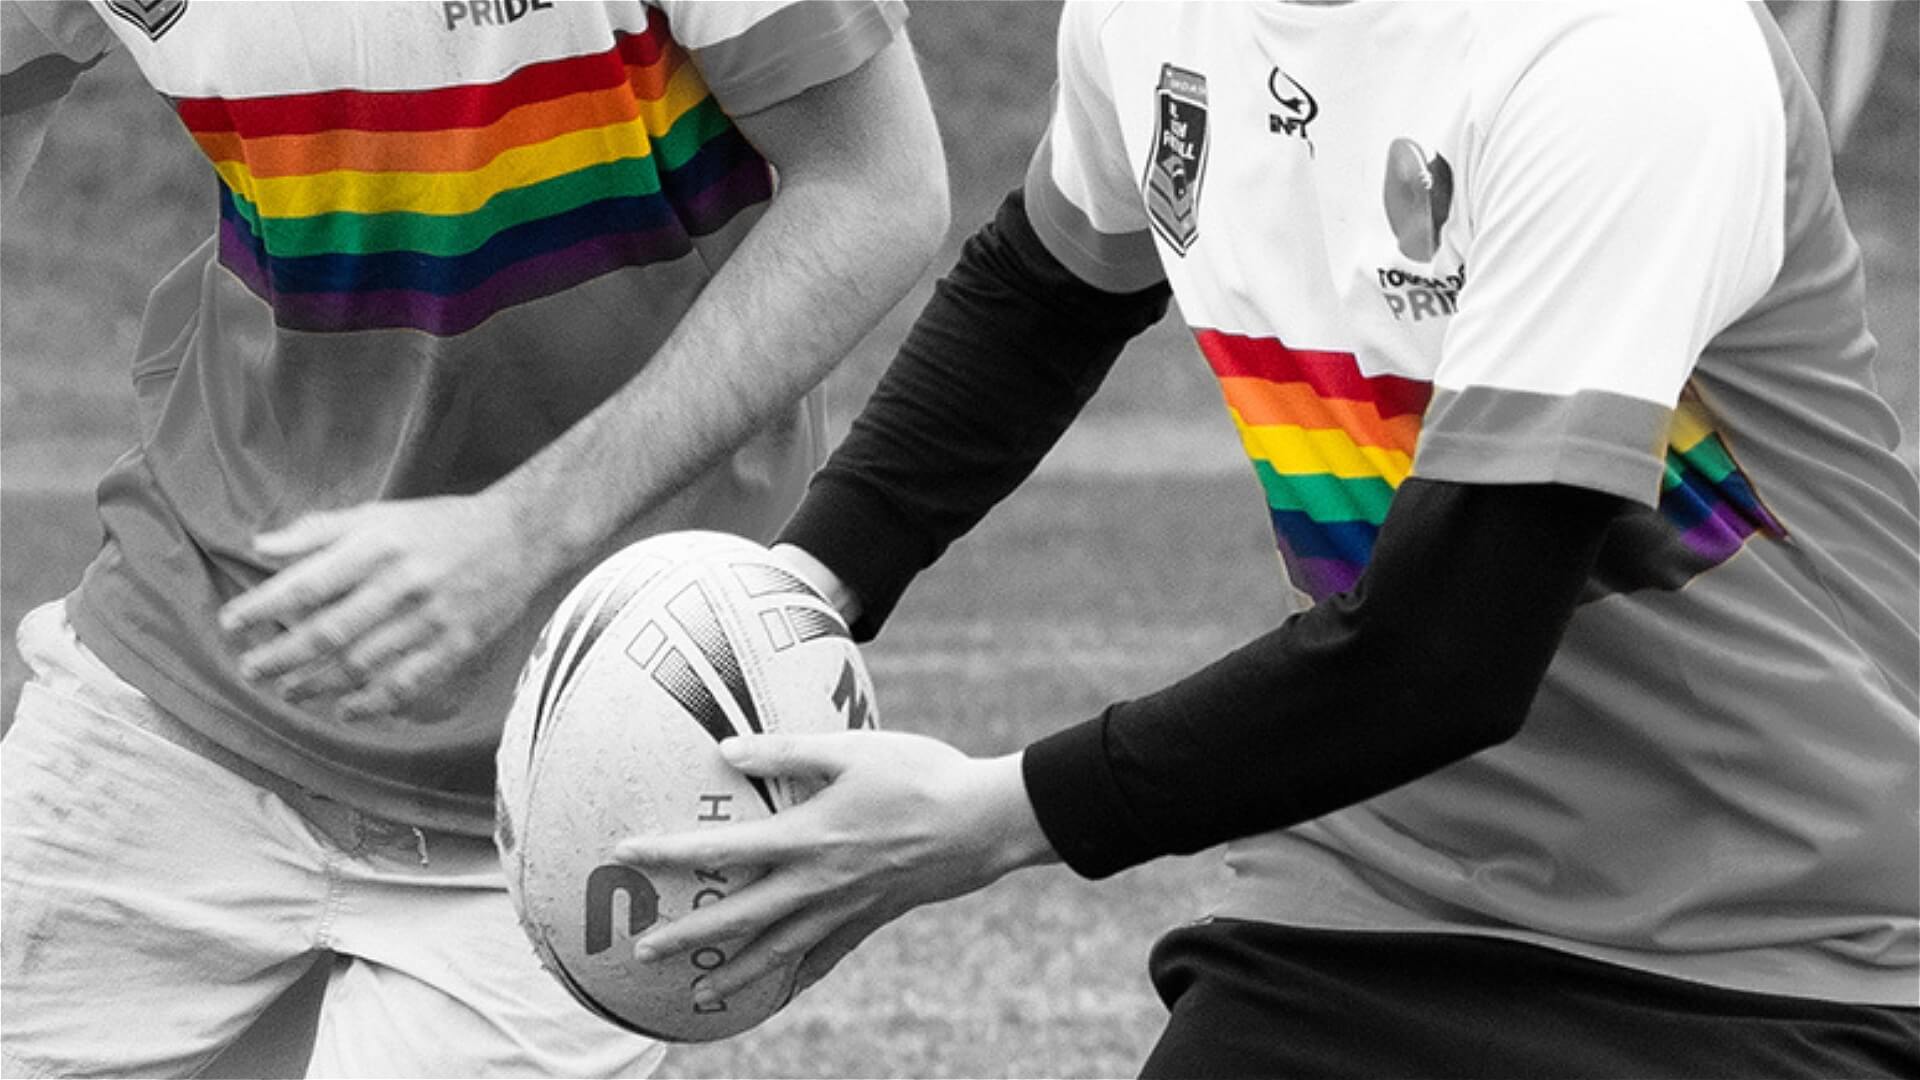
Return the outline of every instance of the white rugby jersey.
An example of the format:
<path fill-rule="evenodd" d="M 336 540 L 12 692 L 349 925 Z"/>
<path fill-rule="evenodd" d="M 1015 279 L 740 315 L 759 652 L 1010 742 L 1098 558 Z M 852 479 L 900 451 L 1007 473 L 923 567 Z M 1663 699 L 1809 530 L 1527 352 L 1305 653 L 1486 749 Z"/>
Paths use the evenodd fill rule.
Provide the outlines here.
<path fill-rule="evenodd" d="M 1307 604 L 1355 583 L 1397 487 L 1408 475 L 1465 483 L 1565 483 L 1615 493 L 1642 505 L 1614 529 L 1524 731 L 1512 742 L 1344 812 L 1229 847 L 1234 882 L 1221 914 L 1324 927 L 1477 932 L 1523 939 L 1664 974 L 1747 990 L 1910 1006 L 1920 999 L 1920 880 L 1916 490 L 1896 454 L 1898 422 L 1873 390 L 1858 251 L 1841 216 L 1819 113 L 1763 9 L 1738 3 L 1067 4 L 1054 118 L 1027 178 L 1027 209 L 1048 249 L 1087 281 L 1120 292 L 1168 279 L 1221 388 L 1265 495 L 1285 573 Z"/>
<path fill-rule="evenodd" d="M 42 123 L 79 74 L 110 48 L 124 48 L 212 164 L 217 231 L 153 291 L 133 367 L 141 440 L 99 487 L 106 544 L 68 605 L 80 637 L 126 679 L 220 745 L 289 780 L 389 818 L 488 835 L 492 820 L 493 756 L 513 679 L 556 595 L 531 609 L 500 646 L 490 670 L 409 714 L 342 726 L 323 710 L 294 708 L 242 677 L 214 619 L 219 605 L 267 576 L 252 538 L 306 514 L 365 502 L 477 491 L 511 470 L 632 379 L 757 221 L 773 191 L 772 169 L 732 121 L 856 69 L 897 37 L 906 13 L 898 2 L 758 3 L 408 0 L 385 3 L 213 3 L 197 0 L 18 3 L 0 1 L 0 106 L 10 123 Z M 634 527 L 634 535 L 694 526 L 768 538 L 792 509 L 824 453 L 824 416 L 816 393 Z"/>

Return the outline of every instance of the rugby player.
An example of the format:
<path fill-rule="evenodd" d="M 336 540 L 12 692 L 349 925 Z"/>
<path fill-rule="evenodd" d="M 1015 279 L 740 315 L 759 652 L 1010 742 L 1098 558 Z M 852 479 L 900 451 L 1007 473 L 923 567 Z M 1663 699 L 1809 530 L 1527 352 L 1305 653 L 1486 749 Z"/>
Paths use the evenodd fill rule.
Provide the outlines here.
<path fill-rule="evenodd" d="M 587 566 L 639 535 L 695 526 L 768 537 L 790 513 L 825 449 L 817 383 L 920 273 L 947 226 L 943 155 L 897 3 L 556 3 L 534 0 L 352 5 L 111 0 L 0 6 L 0 156 L 11 195 L 69 87 L 111 48 L 125 51 L 217 173 L 217 230 L 153 291 L 131 369 L 140 438 L 98 488 L 105 544 L 73 593 L 21 621 L 19 647 L 33 673 L 4 744 L 4 1005 L 0 1042 L 6 1075 L 193 1076 L 316 962 L 331 964 L 309 1069 L 314 1076 L 644 1075 L 662 1050 L 585 1012 L 540 968 L 513 915 L 491 838 L 493 758 L 513 678 L 554 601 Z"/>
<path fill-rule="evenodd" d="M 622 844 L 634 865 L 771 865 L 765 878 L 640 938 L 644 956 L 748 937 L 707 989 L 717 998 L 797 957 L 811 980 L 901 912 L 1048 861 L 1091 877 L 1224 843 L 1232 881 L 1219 908 L 1158 942 L 1149 966 L 1171 1018 L 1143 1070 L 1150 1076 L 1920 1076 L 1916 487 L 1895 415 L 1874 389 L 1859 250 L 1841 213 L 1821 111 L 1764 6 L 1741 4 L 1097 4 L 1065 7 L 1052 123 L 1020 190 L 969 243 L 785 533 L 784 551 L 871 637 L 916 575 L 1025 478 L 1089 398 L 1126 342 L 1177 300 L 1242 435 L 1298 607 L 1271 631 L 1177 683 L 990 760 L 906 733 L 743 737 L 722 747 L 748 773 L 833 777 L 815 799 L 767 821 Z"/>

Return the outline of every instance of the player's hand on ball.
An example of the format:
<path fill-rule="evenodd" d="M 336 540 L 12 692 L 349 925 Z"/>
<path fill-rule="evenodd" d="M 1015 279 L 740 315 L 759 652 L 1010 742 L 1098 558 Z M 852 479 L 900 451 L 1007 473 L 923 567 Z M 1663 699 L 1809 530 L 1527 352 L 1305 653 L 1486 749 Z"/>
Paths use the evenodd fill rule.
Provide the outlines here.
<path fill-rule="evenodd" d="M 639 939 L 634 950 L 644 959 L 670 956 L 732 939 L 747 939 L 699 991 L 719 1000 L 765 976 L 798 965 L 797 986 L 803 988 L 820 978 L 875 930 L 919 905 L 963 895 L 990 883 L 1012 869 L 1054 859 L 1025 793 L 1018 755 L 978 760 L 934 739 L 902 733 L 857 731 L 833 734 L 743 736 L 720 744 L 727 760 L 751 776 L 810 778 L 828 783 L 811 799 L 772 817 L 734 826 L 626 840 L 615 849 L 615 858 L 640 867 L 765 866 L 765 875 L 725 899 L 653 928 Z"/>
<path fill-rule="evenodd" d="M 484 494 L 374 503 L 340 511 L 312 514 L 256 539 L 256 550 L 267 559 L 286 563 L 284 569 L 227 604 L 219 615 L 223 630 L 248 645 L 239 662 L 247 677 L 271 682 L 281 697 L 298 704 L 336 696 L 335 714 L 347 720 L 404 712 L 424 701 L 496 641 L 533 598 L 540 574 L 531 572 L 511 516 Z"/>

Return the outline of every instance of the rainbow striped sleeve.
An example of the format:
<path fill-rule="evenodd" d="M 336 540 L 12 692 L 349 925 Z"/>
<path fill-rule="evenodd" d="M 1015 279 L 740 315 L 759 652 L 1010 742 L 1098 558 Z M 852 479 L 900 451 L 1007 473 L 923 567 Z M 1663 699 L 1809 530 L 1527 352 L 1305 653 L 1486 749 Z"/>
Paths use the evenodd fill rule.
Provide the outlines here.
<path fill-rule="evenodd" d="M 1227 405 L 1264 490 L 1279 550 L 1294 584 L 1317 601 L 1351 588 L 1366 564 L 1395 489 L 1410 471 L 1422 419 L 1431 392 L 1429 384 L 1396 376 L 1364 376 L 1352 354 L 1294 349 L 1273 338 L 1251 338 L 1203 329 L 1196 334 L 1200 348 L 1218 378 Z"/>
<path fill-rule="evenodd" d="M 657 10 L 641 34 L 621 34 L 607 51 L 528 65 L 495 82 L 401 92 L 339 91 L 244 99 L 181 99 L 177 114 L 211 160 L 221 180 L 220 261 L 271 305 L 284 328 L 328 332 L 402 327 L 444 336 L 462 333 L 507 307 L 554 294 L 616 269 L 672 260 L 691 251 L 691 237 L 711 233 L 772 193 L 768 166 L 722 112 Z"/>

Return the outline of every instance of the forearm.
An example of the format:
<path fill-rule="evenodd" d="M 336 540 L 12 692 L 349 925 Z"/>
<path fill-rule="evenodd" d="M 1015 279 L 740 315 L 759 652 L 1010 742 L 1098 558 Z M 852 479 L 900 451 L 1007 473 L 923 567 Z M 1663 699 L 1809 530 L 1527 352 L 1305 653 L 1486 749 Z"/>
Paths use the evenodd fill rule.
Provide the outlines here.
<path fill-rule="evenodd" d="M 531 537 L 544 565 L 534 569 L 554 579 L 596 556 L 625 525 L 685 487 L 816 385 L 919 277 L 943 235 L 947 223 L 943 159 L 923 96 L 905 105 L 911 114 L 886 144 L 872 131 L 824 132 L 802 162 L 769 154 L 780 167 L 781 186 L 762 217 L 641 372 L 588 417 L 491 489 Z M 845 80 L 878 79 L 870 94 L 887 90 L 887 74 L 862 71 Z"/>
<path fill-rule="evenodd" d="M 795 184 L 783 189 L 753 231 L 641 373 L 604 404 L 497 486 L 513 512 L 551 558 L 555 574 L 590 558 L 622 527 L 696 478 L 819 382 L 916 279 L 938 238 L 934 222 L 889 215 L 848 215 L 845 194 Z"/>
<path fill-rule="evenodd" d="M 1058 853 L 1079 872 L 1096 878 L 1164 854 L 1193 852 L 1229 839 L 1296 824 L 1377 795 L 1508 739 L 1518 732 L 1586 582 L 1618 500 L 1597 493 L 1552 485 L 1502 487 L 1437 484 L 1410 479 L 1397 497 L 1368 570 L 1354 591 L 1324 602 L 1187 679 L 1028 747 L 1022 766 L 1038 819 Z"/>
<path fill-rule="evenodd" d="M 1107 294 L 1079 280 L 1047 252 L 1027 222 L 1021 195 L 1013 194 L 993 221 L 968 241 L 957 264 L 940 283 L 851 432 L 824 468 L 781 539 L 807 551 L 848 585 L 860 604 L 854 631 L 863 641 L 875 633 L 908 582 L 1027 477 L 1092 396 L 1126 343 L 1164 315 L 1169 297 L 1164 284 L 1132 294 Z"/>
<path fill-rule="evenodd" d="M 745 736 L 722 743 L 722 754 L 749 775 L 827 778 L 822 792 L 783 815 L 725 828 L 627 839 L 615 857 L 639 866 L 768 866 L 765 876 L 739 894 L 648 930 L 636 949 L 644 957 L 666 956 L 722 941 L 747 941 L 705 988 L 717 999 L 802 957 L 801 986 L 825 971 L 875 929 L 913 907 L 978 889 L 1013 869 L 1059 859 L 1086 876 L 1104 876 L 1157 855 L 1188 851 L 1312 817 L 1423 774 L 1517 731 L 1621 502 L 1610 496 L 1553 485 L 1496 488 L 1408 480 L 1399 491 L 1362 584 L 1188 680 L 1011 756 L 975 760 L 936 740 L 891 732 Z"/>

